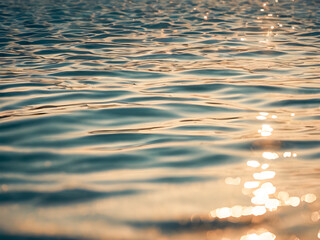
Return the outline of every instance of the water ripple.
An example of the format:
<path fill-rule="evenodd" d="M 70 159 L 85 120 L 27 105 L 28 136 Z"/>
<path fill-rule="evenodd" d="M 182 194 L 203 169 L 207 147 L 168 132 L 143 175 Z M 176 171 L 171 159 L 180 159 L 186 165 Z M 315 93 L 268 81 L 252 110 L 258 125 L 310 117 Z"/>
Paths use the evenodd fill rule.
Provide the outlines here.
<path fill-rule="evenodd" d="M 315 0 L 304 1 L 216 0 L 163 0 L 151 1 L 147 0 L 47 1 L 31 0 L 25 1 L 9 0 L 0 2 L 0 213 L 0 239 L 140 239 L 248 239 L 252 237 L 284 240 L 291 239 L 315 239 L 319 230 L 319 146 L 320 94 L 319 75 L 319 2 Z M 276 191 L 266 195 L 257 200 L 260 191 Z M 245 187 L 259 184 L 259 192 Z"/>

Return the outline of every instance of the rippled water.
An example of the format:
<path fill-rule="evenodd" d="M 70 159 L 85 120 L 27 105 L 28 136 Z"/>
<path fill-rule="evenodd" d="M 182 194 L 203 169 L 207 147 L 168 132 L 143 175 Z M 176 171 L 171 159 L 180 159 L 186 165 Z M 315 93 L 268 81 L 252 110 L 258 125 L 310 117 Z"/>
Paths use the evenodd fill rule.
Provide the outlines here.
<path fill-rule="evenodd" d="M 55 0 L 9 0 L 0 2 L 0 63 L 1 67 L 0 178 L 0 239 L 143 239 L 299 240 L 311 240 L 320 238 L 320 80 L 319 59 L 320 36 L 320 2 L 316 0 L 300 1 L 278 0 L 130 0 L 117 1 L 111 0 Z"/>

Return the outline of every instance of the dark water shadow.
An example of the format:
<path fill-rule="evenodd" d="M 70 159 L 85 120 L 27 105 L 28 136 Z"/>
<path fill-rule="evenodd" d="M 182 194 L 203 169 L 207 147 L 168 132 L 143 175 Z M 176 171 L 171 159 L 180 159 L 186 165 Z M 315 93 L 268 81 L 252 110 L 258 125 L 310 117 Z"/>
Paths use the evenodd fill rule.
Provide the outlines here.
<path fill-rule="evenodd" d="M 23 235 L 4 233 L 0 233 L 0 239 L 7 240 L 89 240 L 89 238 L 82 238 L 76 237 L 78 238 L 72 238 L 60 236 L 51 236 L 39 235 L 35 236 L 29 235 Z"/>
<path fill-rule="evenodd" d="M 257 225 L 260 223 L 252 223 L 251 219 L 238 221 L 218 220 L 204 220 L 196 219 L 194 220 L 184 220 L 180 221 L 176 220 L 160 221 L 144 221 L 128 222 L 128 224 L 136 228 L 146 229 L 150 228 L 154 228 L 159 230 L 164 233 L 171 234 L 185 232 L 205 231 L 212 230 L 221 229 L 225 229 L 229 228 L 236 229 L 244 228 L 250 226 L 252 227 L 253 224 Z"/>
<path fill-rule="evenodd" d="M 104 192 L 94 191 L 83 189 L 69 189 L 53 192 L 47 192 L 25 191 L 20 191 L 4 192 L 0 193 L 0 204 L 25 203 L 32 202 L 36 205 L 43 206 L 51 206 L 66 205 L 71 204 L 82 203 L 104 198 L 111 198 L 132 195 L 141 192 L 137 190 L 128 190 L 114 191 Z"/>

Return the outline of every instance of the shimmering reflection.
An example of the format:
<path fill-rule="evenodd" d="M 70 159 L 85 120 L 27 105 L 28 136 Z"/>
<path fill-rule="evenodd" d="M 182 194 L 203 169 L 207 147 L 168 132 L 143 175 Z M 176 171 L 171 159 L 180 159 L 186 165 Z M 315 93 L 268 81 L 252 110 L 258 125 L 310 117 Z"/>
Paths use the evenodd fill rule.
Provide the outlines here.
<path fill-rule="evenodd" d="M 276 176 L 277 175 L 275 169 L 270 168 L 270 164 L 264 161 L 276 160 L 280 161 L 287 158 L 292 159 L 297 158 L 297 153 L 287 151 L 282 154 L 272 151 L 263 151 L 261 160 L 247 160 L 246 165 L 252 173 L 252 179 L 243 182 L 243 186 L 242 193 L 250 197 L 252 206 L 244 206 L 238 205 L 231 207 L 225 207 L 219 208 L 210 212 L 210 216 L 213 218 L 223 219 L 238 218 L 250 216 L 254 217 L 263 216 L 267 217 L 269 213 L 275 213 L 279 211 L 284 207 L 289 207 L 298 208 L 302 203 L 311 204 L 317 201 L 317 197 L 315 194 L 311 193 L 304 194 L 300 196 L 293 196 L 285 191 L 278 191 L 276 186 L 274 184 Z M 276 235 L 270 232 L 259 233 L 252 229 L 252 233 L 249 233 L 241 237 L 241 239 L 276 239 Z M 269 124 L 263 124 L 261 129 L 257 132 L 261 133 L 261 137 L 267 137 L 272 135 L 273 129 Z M 320 221 L 320 211 L 315 211 L 311 213 L 310 219 L 312 222 L 316 222 Z M 266 117 L 270 113 L 260 112 L 258 120 L 265 120 L 261 117 Z M 229 177 L 230 181 L 238 178 L 233 178 Z M 298 238 L 292 235 L 293 239 L 298 239 Z M 273 116 L 272 119 L 276 119 Z"/>
<path fill-rule="evenodd" d="M 240 240 L 272 240 L 276 239 L 276 237 L 273 233 L 269 232 L 263 232 L 265 233 L 258 234 L 254 233 L 252 234 L 248 234 L 244 236 L 241 237 Z"/>
<path fill-rule="evenodd" d="M 2 0 L 0 7 L 0 239 L 104 239 L 121 240 L 179 239 L 238 240 L 242 238 L 270 238 L 269 232 L 277 236 L 277 240 L 315 239 L 319 228 L 319 159 L 319 115 L 319 77 L 320 21 L 319 0 L 292 1 L 288 0 L 120 0 Z"/>
<path fill-rule="evenodd" d="M 279 156 L 277 153 L 273 152 L 263 152 L 263 158 L 270 160 L 274 160 L 280 157 Z"/>
<path fill-rule="evenodd" d="M 272 126 L 266 124 L 262 125 L 262 128 L 257 131 L 261 134 L 261 136 L 265 137 L 267 136 L 271 136 L 272 134 L 273 128 L 270 127 Z"/>
<path fill-rule="evenodd" d="M 253 174 L 254 179 L 259 180 L 265 180 L 274 178 L 276 173 L 273 171 L 261 171 L 263 172 L 258 172 Z"/>
<path fill-rule="evenodd" d="M 247 166 L 256 168 L 260 166 L 260 163 L 258 161 L 254 160 L 251 160 L 247 161 Z"/>

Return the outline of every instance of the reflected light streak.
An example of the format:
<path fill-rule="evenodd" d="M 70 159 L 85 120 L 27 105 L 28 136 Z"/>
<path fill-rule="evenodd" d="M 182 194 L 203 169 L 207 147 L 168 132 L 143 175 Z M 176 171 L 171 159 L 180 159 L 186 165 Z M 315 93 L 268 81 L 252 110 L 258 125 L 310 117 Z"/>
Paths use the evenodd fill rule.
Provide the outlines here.
<path fill-rule="evenodd" d="M 277 199 L 268 199 L 265 204 L 265 206 L 269 211 L 273 211 L 277 210 L 277 208 L 281 205 L 279 200 Z"/>
<path fill-rule="evenodd" d="M 225 183 L 229 185 L 239 185 L 241 182 L 241 178 L 239 177 L 234 178 L 230 177 L 228 177 L 225 179 Z"/>
<path fill-rule="evenodd" d="M 275 172 L 273 171 L 265 171 L 258 173 L 254 173 L 253 175 L 254 179 L 259 180 L 265 180 L 274 178 L 275 174 Z"/>
<path fill-rule="evenodd" d="M 272 201 L 271 202 L 268 200 L 272 200 L 269 198 L 269 195 L 274 194 L 276 190 L 272 183 L 268 182 L 266 183 L 265 183 L 258 189 L 253 192 L 254 196 L 255 195 L 251 200 L 252 203 L 258 205 L 263 205 L 265 204 L 268 209 L 267 204 L 268 202 L 268 206 L 272 208 L 274 208 L 270 206 L 276 204 Z"/>
<path fill-rule="evenodd" d="M 312 213 L 311 216 L 311 220 L 314 222 L 316 222 L 320 220 L 320 212 L 318 211 L 316 211 Z"/>
<path fill-rule="evenodd" d="M 241 237 L 240 240 L 272 240 L 276 239 L 276 237 L 273 233 L 269 232 L 264 232 L 266 233 L 258 234 L 254 233 L 252 234 L 248 234 L 246 235 Z"/>
<path fill-rule="evenodd" d="M 263 152 L 262 156 L 264 156 L 262 157 L 269 160 L 273 160 L 279 158 L 279 155 L 277 153 L 273 152 Z"/>
<path fill-rule="evenodd" d="M 288 152 L 284 152 L 283 155 L 284 158 L 295 157 L 297 157 L 297 154 L 296 153 Z"/>
<path fill-rule="evenodd" d="M 210 212 L 210 216 L 213 218 L 225 219 L 226 218 L 233 217 L 237 218 L 243 216 L 247 216 L 252 215 L 257 216 L 264 215 L 267 211 L 266 206 L 243 207 L 239 205 L 237 205 L 230 208 L 227 207 L 219 208 Z"/>
<path fill-rule="evenodd" d="M 256 119 L 261 120 L 265 120 L 267 118 L 264 116 L 257 116 Z"/>
<path fill-rule="evenodd" d="M 262 205 L 266 204 L 266 203 L 269 198 L 270 197 L 266 194 L 261 194 L 257 196 L 256 196 L 251 199 L 251 202 L 256 205 Z"/>
<path fill-rule="evenodd" d="M 232 213 L 232 217 L 236 217 L 237 218 L 242 216 L 243 208 L 242 206 L 238 205 L 235 206 L 231 208 Z"/>
<path fill-rule="evenodd" d="M 244 185 L 245 188 L 250 189 L 259 187 L 260 183 L 261 182 L 255 181 L 247 181 L 249 182 L 245 182 Z"/>
<path fill-rule="evenodd" d="M 292 153 L 290 152 L 284 152 L 283 155 L 284 158 L 287 158 L 292 156 Z"/>
<path fill-rule="evenodd" d="M 301 197 L 301 200 L 307 202 L 307 203 L 311 203 L 315 201 L 316 201 L 317 198 L 315 194 L 310 193 L 308 194 L 307 194 Z"/>
<path fill-rule="evenodd" d="M 263 127 L 257 131 L 262 135 L 260 136 L 271 136 L 272 134 L 273 128 L 270 127 L 272 126 L 265 124 L 261 126 Z"/>
<path fill-rule="evenodd" d="M 252 208 L 252 213 L 254 216 L 258 216 L 262 215 L 266 213 L 266 208 L 263 206 L 257 206 Z"/>
<path fill-rule="evenodd" d="M 300 202 L 300 198 L 298 197 L 290 197 L 286 202 L 285 200 L 285 204 L 288 205 L 295 207 L 299 206 Z"/>
<path fill-rule="evenodd" d="M 247 161 L 247 166 L 256 168 L 260 166 L 260 163 L 258 161 L 254 160 L 251 160 Z"/>
<path fill-rule="evenodd" d="M 281 192 L 278 193 L 278 198 L 283 201 L 285 202 L 286 201 L 289 199 L 289 194 L 286 192 L 281 191 Z"/>

